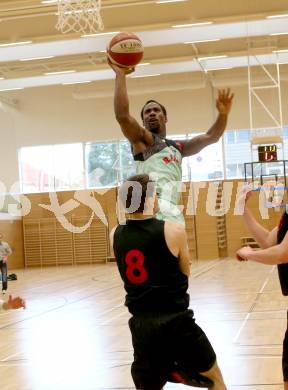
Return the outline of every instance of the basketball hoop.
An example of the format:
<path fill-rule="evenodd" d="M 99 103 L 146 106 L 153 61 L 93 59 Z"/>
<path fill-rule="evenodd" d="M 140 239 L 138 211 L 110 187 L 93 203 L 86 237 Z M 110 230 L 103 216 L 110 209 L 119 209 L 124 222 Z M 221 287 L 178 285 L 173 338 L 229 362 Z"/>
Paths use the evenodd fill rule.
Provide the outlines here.
<path fill-rule="evenodd" d="M 56 25 L 56 28 L 63 33 L 74 32 L 80 32 L 86 34 L 92 34 L 104 28 L 102 20 L 100 13 L 101 5 L 101 0 L 58 0 L 58 21 Z"/>

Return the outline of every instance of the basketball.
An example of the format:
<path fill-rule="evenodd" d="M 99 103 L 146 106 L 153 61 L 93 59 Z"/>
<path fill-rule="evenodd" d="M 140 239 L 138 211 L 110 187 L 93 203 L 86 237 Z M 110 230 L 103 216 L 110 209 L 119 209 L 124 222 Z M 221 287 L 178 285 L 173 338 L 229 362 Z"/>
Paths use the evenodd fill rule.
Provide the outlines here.
<path fill-rule="evenodd" d="M 111 62 L 121 67 L 126 67 L 128 68 L 133 67 L 138 64 L 141 60 L 143 56 L 143 46 L 141 41 L 139 37 L 133 33 L 127 32 L 121 32 L 114 36 L 110 42 L 107 49 L 108 58 L 109 58 Z"/>

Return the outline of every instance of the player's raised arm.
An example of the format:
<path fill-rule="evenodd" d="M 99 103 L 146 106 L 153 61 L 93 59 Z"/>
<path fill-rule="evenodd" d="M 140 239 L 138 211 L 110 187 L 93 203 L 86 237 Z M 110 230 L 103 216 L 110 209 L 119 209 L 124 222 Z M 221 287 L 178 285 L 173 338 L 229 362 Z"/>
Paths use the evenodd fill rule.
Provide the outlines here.
<path fill-rule="evenodd" d="M 244 204 L 243 221 L 247 229 L 252 236 L 257 242 L 262 249 L 268 248 L 277 244 L 277 234 L 278 228 L 276 227 L 270 231 L 261 225 L 256 219 L 251 211 L 248 206 L 248 201 L 252 195 L 253 184 L 251 183 L 245 185 L 242 187 L 237 200 L 237 206 L 242 207 Z"/>
<path fill-rule="evenodd" d="M 126 75 L 134 71 L 134 68 L 123 68 L 111 63 L 108 58 L 108 62 L 110 66 L 114 71 L 116 75 L 115 82 L 114 105 L 114 110 L 116 119 L 120 126 L 125 137 L 130 141 L 132 145 L 138 142 L 144 141 L 145 129 L 137 122 L 135 118 L 130 115 L 129 108 L 129 102 L 126 83 Z"/>
<path fill-rule="evenodd" d="M 180 141 L 183 146 L 183 157 L 190 156 L 199 152 L 205 147 L 209 145 L 217 142 L 223 134 L 227 124 L 227 119 L 230 112 L 234 95 L 230 93 L 229 87 L 227 90 L 218 90 L 218 97 L 216 101 L 216 106 L 219 114 L 215 122 L 211 127 L 206 133 L 195 137 L 190 140 L 184 141 Z"/>

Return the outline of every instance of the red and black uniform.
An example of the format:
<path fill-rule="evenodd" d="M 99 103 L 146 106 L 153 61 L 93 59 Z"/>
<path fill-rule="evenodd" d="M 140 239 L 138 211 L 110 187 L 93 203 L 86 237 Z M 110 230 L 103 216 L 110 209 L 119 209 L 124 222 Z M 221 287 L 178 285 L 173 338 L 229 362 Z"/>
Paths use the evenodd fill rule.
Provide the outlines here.
<path fill-rule="evenodd" d="M 180 271 L 178 259 L 170 251 L 167 246 L 164 233 L 165 222 L 153 218 L 144 220 L 128 220 L 126 225 L 119 225 L 116 229 L 114 236 L 114 251 L 119 271 L 127 293 L 125 303 L 133 317 L 129 321 L 134 351 L 134 361 L 132 365 L 132 376 L 137 389 L 150 390 L 159 390 L 164 386 L 175 367 L 186 373 L 204 372 L 210 369 L 216 361 L 216 356 L 212 347 L 204 332 L 195 322 L 193 311 L 188 309 L 189 304 L 188 285 L 188 277 Z"/>
<path fill-rule="evenodd" d="M 288 296 L 288 263 L 283 264 L 278 264 L 278 272 L 282 293 L 283 295 Z M 284 381 L 288 381 L 288 328 L 287 328 L 284 339 L 283 344 L 282 366 L 283 372 Z M 286 211 L 282 217 L 279 224 L 278 228 L 277 239 L 277 243 L 280 244 L 284 238 L 288 230 L 288 215 Z M 287 321 L 288 319 L 288 311 L 287 313 Z"/>

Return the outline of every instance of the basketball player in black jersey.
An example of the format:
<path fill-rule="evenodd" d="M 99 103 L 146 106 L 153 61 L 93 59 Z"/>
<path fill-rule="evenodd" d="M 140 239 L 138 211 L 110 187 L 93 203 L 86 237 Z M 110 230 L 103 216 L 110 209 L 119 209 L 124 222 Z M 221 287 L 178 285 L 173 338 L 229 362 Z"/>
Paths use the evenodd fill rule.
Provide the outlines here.
<path fill-rule="evenodd" d="M 195 322 L 193 311 L 188 309 L 189 303 L 189 297 L 187 293 L 189 272 L 189 259 L 187 241 L 185 229 L 181 224 L 169 221 L 160 221 L 154 217 L 157 206 L 154 183 L 150 181 L 147 174 L 131 176 L 121 187 L 119 193 L 120 200 L 128 212 L 126 223 L 118 226 L 113 229 L 110 236 L 120 274 L 127 294 L 125 304 L 132 315 L 129 322 L 134 350 L 134 359 L 131 371 L 136 388 L 140 390 L 161 390 L 167 381 L 174 381 L 197 387 L 209 387 L 215 390 L 225 390 L 226 387 L 216 361 L 216 355 L 208 339 L 202 330 Z M 134 212 L 129 212 L 132 204 Z"/>
<path fill-rule="evenodd" d="M 258 223 L 247 206 L 247 200 L 251 197 L 251 192 L 247 186 L 248 192 L 245 194 L 245 187 L 243 190 L 243 195 L 245 198 L 245 206 L 243 215 L 244 223 L 254 238 L 258 243 L 262 249 L 256 251 L 248 246 L 242 248 L 237 251 L 236 256 L 239 261 L 247 261 L 249 260 L 269 265 L 278 265 L 278 273 L 282 292 L 286 297 L 288 294 L 288 233 L 288 215 L 286 210 L 283 214 L 278 225 L 270 231 L 267 230 Z M 287 327 L 283 343 L 282 366 L 284 385 L 284 390 L 288 390 L 288 329 Z"/>

